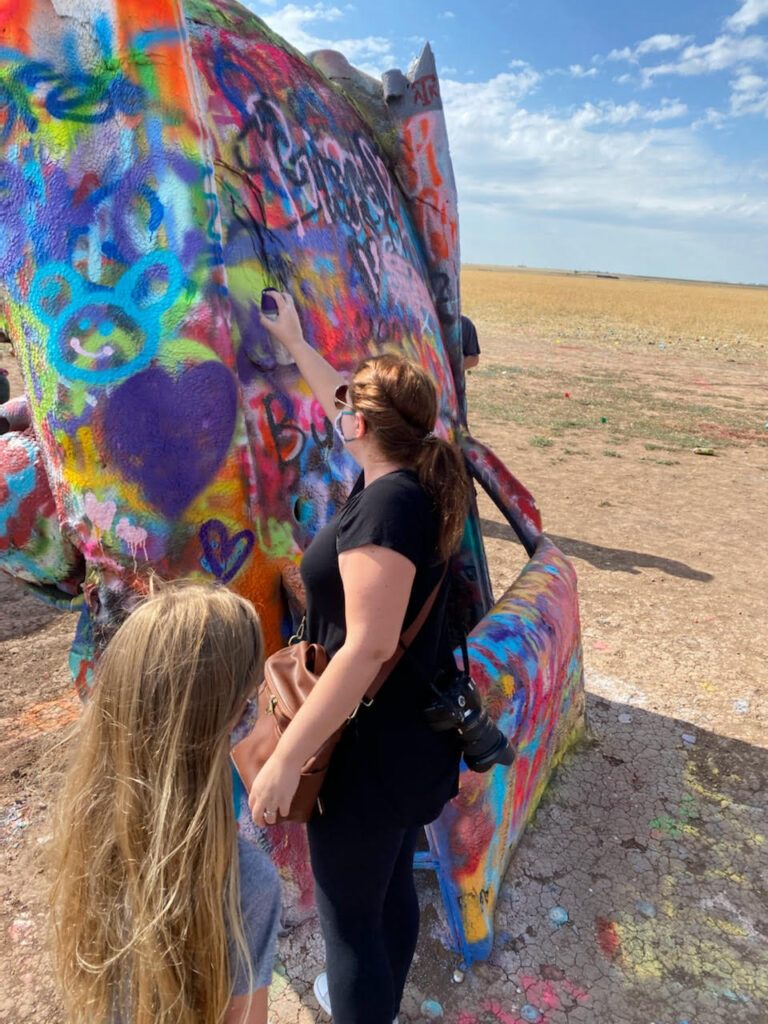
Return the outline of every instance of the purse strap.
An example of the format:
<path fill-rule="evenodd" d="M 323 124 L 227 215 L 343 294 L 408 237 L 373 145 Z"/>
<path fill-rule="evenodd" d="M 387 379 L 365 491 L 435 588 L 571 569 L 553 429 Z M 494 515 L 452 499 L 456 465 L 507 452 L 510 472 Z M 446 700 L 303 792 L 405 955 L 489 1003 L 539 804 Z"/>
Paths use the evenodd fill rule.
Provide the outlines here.
<path fill-rule="evenodd" d="M 397 665 L 417 636 L 430 614 L 447 573 L 449 564 L 447 561 L 436 585 L 428 597 L 421 610 L 408 629 L 401 634 L 396 651 L 381 667 L 374 679 L 369 686 L 361 703 L 370 704 L 385 681 Z"/>

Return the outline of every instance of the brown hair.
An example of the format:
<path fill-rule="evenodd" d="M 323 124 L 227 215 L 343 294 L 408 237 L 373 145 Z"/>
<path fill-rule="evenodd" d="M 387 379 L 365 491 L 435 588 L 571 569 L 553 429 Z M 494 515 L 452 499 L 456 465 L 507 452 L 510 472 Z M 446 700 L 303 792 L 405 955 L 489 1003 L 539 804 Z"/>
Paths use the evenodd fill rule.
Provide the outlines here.
<path fill-rule="evenodd" d="M 229 734 L 259 680 L 263 658 L 263 641 L 258 617 L 249 602 L 222 587 L 189 583 L 164 586 L 134 611 L 113 637 L 100 661 L 92 700 L 81 718 L 78 743 L 67 776 L 55 839 L 56 875 L 51 897 L 57 968 L 70 1021 L 101 1024 L 118 1019 L 138 1024 L 212 1024 L 224 1015 L 232 988 L 225 919 L 229 919 L 238 955 L 250 969 L 239 906 L 239 873 L 229 759 Z"/>
<path fill-rule="evenodd" d="M 400 356 L 384 355 L 364 360 L 356 369 L 349 391 L 349 398 L 354 408 L 362 414 L 383 455 L 392 461 L 415 469 L 422 484 L 434 501 L 439 517 L 438 551 L 444 561 L 457 549 L 463 533 L 469 502 L 469 482 L 462 455 L 455 444 L 436 437 L 433 433 L 437 416 L 437 395 L 434 383 L 421 367 Z"/>

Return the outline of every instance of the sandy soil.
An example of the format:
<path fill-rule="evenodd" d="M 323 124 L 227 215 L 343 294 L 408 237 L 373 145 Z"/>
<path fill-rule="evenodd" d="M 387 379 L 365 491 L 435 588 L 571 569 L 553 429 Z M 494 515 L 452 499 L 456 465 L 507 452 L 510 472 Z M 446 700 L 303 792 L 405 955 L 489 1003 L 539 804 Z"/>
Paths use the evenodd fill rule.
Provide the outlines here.
<path fill-rule="evenodd" d="M 674 389 L 680 404 L 738 402 L 742 420 L 759 440 L 720 442 L 710 435 L 714 456 L 697 455 L 690 449 L 657 453 L 631 437 L 618 447 L 601 435 L 599 428 L 579 430 L 547 449 L 531 443 L 532 428 L 483 416 L 484 375 L 475 370 L 469 383 L 470 428 L 502 457 L 510 469 L 537 498 L 546 531 L 573 561 L 578 573 L 587 677 L 590 690 L 620 701 L 627 694 L 644 694 L 648 710 L 683 718 L 721 734 L 762 745 L 768 744 L 765 638 L 768 627 L 768 589 L 765 582 L 765 518 L 768 507 L 768 365 L 764 362 L 720 357 L 715 352 L 678 356 L 657 350 L 616 352 L 597 343 L 560 344 L 528 337 L 521 341 L 498 332 L 485 335 L 484 373 L 509 361 L 511 349 L 517 366 L 546 367 L 563 382 L 604 370 L 606 363 L 620 361 L 622 375 L 649 393 L 661 386 Z M 497 590 L 508 586 L 523 558 L 495 508 L 486 500 L 481 505 L 488 556 Z M 509 402 L 536 401 L 535 390 L 519 398 L 520 374 L 509 383 Z"/>

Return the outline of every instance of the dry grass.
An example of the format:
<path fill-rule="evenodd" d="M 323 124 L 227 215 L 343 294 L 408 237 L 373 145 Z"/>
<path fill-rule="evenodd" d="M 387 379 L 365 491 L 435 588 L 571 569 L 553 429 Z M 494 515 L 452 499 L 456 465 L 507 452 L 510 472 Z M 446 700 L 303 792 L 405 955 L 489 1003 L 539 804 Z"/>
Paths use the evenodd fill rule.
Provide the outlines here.
<path fill-rule="evenodd" d="M 478 322 L 483 357 L 469 380 L 470 403 L 492 422 L 525 429 L 529 445 L 563 455 L 579 454 L 585 444 L 602 457 L 621 458 L 628 445 L 645 445 L 635 455 L 658 464 L 675 464 L 675 456 L 685 449 L 768 446 L 764 412 L 768 324 L 768 288 L 633 278 L 601 278 L 591 275 L 468 266 L 462 270 L 463 307 Z"/>
<path fill-rule="evenodd" d="M 542 357 L 546 365 L 524 367 L 507 364 L 489 355 L 472 374 L 469 386 L 471 404 L 493 423 L 520 425 L 531 432 L 529 444 L 541 448 L 555 447 L 567 454 L 579 453 L 578 443 L 585 438 L 600 439 L 600 450 L 603 456 L 620 457 L 617 448 L 631 441 L 642 441 L 647 452 L 675 453 L 699 447 L 768 446 L 768 432 L 763 429 L 758 394 L 747 403 L 731 389 L 716 393 L 698 393 L 681 382 L 648 377 L 640 379 L 623 364 L 612 367 L 554 365 L 551 358 Z M 658 456 L 648 455 L 649 461 L 658 461 Z"/>
<path fill-rule="evenodd" d="M 628 277 L 606 278 L 588 274 L 472 266 L 462 267 L 462 307 L 469 316 L 481 314 L 487 326 L 520 335 L 529 331 L 558 340 L 610 341 L 633 346 L 651 345 L 706 352 L 729 350 L 742 358 L 760 358 L 768 355 L 768 288 Z"/>

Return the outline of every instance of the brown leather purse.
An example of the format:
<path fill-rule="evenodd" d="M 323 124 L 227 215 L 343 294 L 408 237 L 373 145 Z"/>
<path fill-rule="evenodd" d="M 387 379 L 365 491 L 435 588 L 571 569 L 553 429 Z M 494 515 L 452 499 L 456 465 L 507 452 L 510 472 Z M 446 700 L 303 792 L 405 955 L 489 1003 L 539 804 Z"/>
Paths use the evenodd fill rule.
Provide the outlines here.
<path fill-rule="evenodd" d="M 281 736 L 311 692 L 329 661 L 323 646 L 301 640 L 304 621 L 290 644 L 266 658 L 264 669 L 264 678 L 257 693 L 258 717 L 253 729 L 231 752 L 232 760 L 248 792 L 258 773 L 274 751 Z M 431 611 L 445 576 L 445 571 L 415 620 L 401 636 L 395 654 L 383 664 L 360 703 L 346 722 L 342 724 L 304 764 L 298 787 L 286 817 L 278 814 L 277 821 L 308 822 L 316 811 L 323 812 L 320 791 L 330 764 L 331 757 L 348 721 L 354 718 L 361 705 L 369 706 L 377 693 L 417 635 Z"/>

